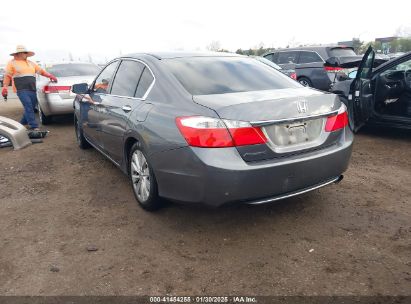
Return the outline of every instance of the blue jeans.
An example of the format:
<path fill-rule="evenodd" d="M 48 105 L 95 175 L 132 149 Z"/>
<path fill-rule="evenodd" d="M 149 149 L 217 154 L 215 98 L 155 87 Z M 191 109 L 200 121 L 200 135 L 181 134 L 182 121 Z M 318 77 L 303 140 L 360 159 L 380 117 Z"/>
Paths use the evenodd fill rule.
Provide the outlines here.
<path fill-rule="evenodd" d="M 35 91 L 25 90 L 20 90 L 16 92 L 24 108 L 24 113 L 22 118 L 20 122 L 21 124 L 25 125 L 29 124 L 30 128 L 35 128 L 39 127 L 35 119 L 34 109 L 38 103 L 37 96 Z"/>

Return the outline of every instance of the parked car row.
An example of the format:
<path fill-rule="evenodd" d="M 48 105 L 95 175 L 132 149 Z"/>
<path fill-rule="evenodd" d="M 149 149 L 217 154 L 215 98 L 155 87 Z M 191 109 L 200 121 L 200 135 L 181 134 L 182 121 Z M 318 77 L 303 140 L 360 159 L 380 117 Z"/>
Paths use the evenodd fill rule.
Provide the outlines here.
<path fill-rule="evenodd" d="M 290 50 L 302 67 L 296 66 L 296 71 L 280 67 L 265 58 L 223 53 L 156 53 L 134 54 L 114 59 L 103 68 L 82 63 L 56 64 L 47 68 L 60 80 L 56 85 L 40 80 L 38 88 L 41 120 L 43 124 L 50 122 L 50 115 L 74 111 L 76 139 L 80 148 L 94 147 L 128 175 L 137 201 L 145 210 L 155 210 L 163 205 L 163 199 L 216 206 L 231 203 L 262 204 L 297 195 L 340 181 L 348 165 L 352 147 L 353 135 L 365 122 L 375 122 L 404 127 L 411 127 L 411 52 L 384 64 L 371 48 L 364 57 L 353 55 L 352 49 L 341 47 L 330 47 L 311 51 Z M 312 69 L 311 75 L 321 75 L 326 77 L 333 93 L 307 88 L 297 72 Z M 280 51 L 267 58 L 278 60 L 285 55 Z M 322 62 L 308 62 L 305 56 L 315 58 L 316 53 Z M 342 76 L 336 81 L 338 72 Z"/>
<path fill-rule="evenodd" d="M 343 57 L 352 60 L 361 58 L 361 56 L 357 56 L 352 48 L 343 46 L 336 45 L 334 46 L 325 46 L 307 47 L 280 49 L 264 55 L 264 58 L 268 59 L 285 69 L 294 69 L 296 72 L 297 79 L 302 85 L 316 88 L 321 90 L 328 91 L 331 87 L 331 85 L 335 78 L 337 73 L 342 72 L 340 68 L 324 67 L 324 63 L 331 57 L 339 58 Z"/>

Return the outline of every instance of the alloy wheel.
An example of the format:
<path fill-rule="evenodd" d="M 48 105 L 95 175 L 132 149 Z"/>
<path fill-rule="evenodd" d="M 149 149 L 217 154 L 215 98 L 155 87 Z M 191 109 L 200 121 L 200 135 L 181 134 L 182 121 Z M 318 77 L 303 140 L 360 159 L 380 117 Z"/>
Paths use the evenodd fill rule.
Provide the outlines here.
<path fill-rule="evenodd" d="M 309 85 L 308 81 L 307 81 L 303 79 L 298 81 L 300 82 L 299 83 L 306 87 L 310 87 L 310 83 Z"/>
<path fill-rule="evenodd" d="M 147 161 L 143 153 L 139 150 L 135 150 L 132 156 L 131 163 L 131 173 L 133 188 L 136 194 L 139 201 L 143 203 L 149 199 L 151 186 L 151 182 L 149 169 Z"/>

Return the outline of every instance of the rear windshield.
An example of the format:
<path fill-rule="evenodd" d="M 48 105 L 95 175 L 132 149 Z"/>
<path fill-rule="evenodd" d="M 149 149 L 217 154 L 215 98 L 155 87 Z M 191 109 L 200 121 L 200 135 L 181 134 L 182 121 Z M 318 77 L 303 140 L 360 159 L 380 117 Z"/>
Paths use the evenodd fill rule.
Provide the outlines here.
<path fill-rule="evenodd" d="M 297 88 L 301 87 L 298 83 L 272 68 L 252 58 L 234 57 L 191 57 L 187 58 L 182 58 L 168 59 L 164 60 L 165 64 L 188 92 L 193 95 L 201 95 L 220 94 L 253 91 L 268 90 L 290 88 Z"/>
<path fill-rule="evenodd" d="M 100 70 L 101 70 L 99 66 L 92 64 L 56 64 L 58 65 L 46 66 L 46 70 L 50 73 L 55 75 L 57 77 L 83 76 L 90 75 L 90 76 L 98 74 Z"/>
<path fill-rule="evenodd" d="M 356 56 L 355 52 L 350 48 L 333 48 L 328 52 L 330 53 L 330 57 L 337 57 L 352 56 Z"/>

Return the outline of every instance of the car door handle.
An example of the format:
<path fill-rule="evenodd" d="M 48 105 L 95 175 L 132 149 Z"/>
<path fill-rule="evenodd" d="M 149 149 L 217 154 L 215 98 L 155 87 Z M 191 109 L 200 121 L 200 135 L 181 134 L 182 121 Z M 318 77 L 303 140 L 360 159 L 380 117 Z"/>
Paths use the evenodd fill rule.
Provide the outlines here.
<path fill-rule="evenodd" d="M 132 110 L 131 106 L 127 105 L 125 106 L 123 106 L 122 109 L 124 112 L 130 112 Z"/>

